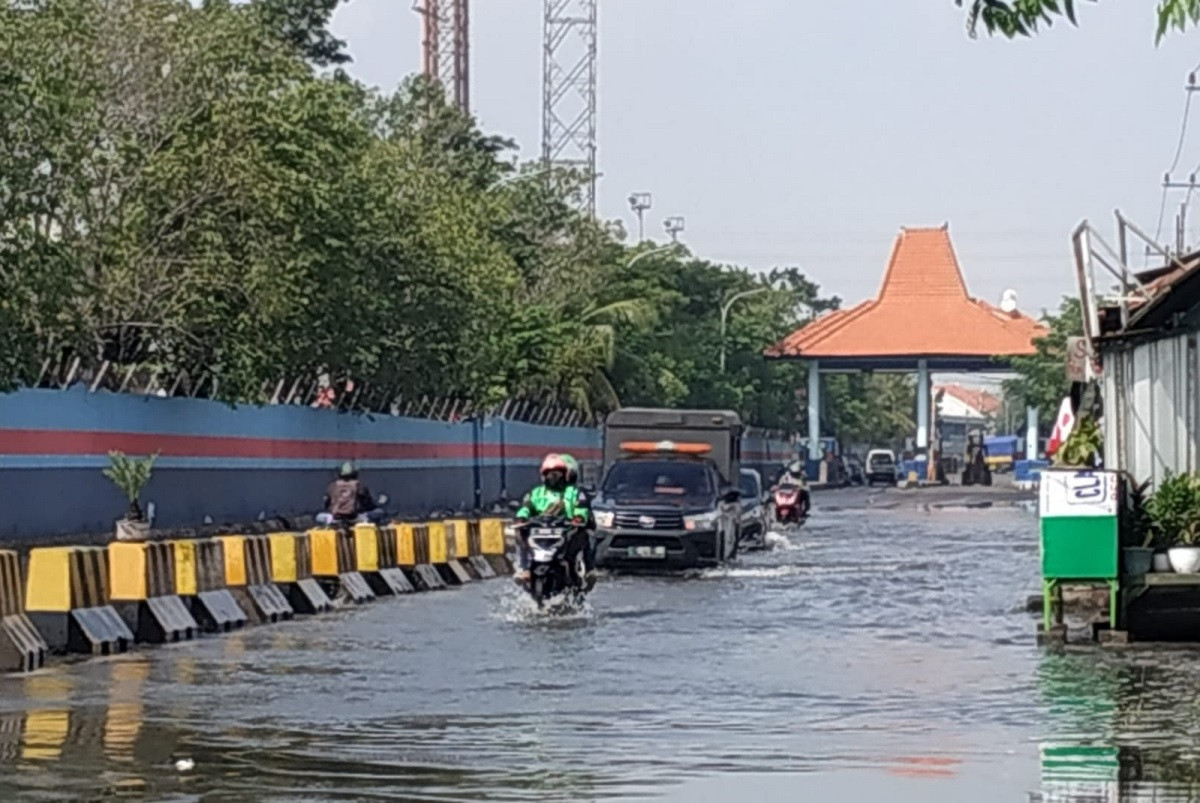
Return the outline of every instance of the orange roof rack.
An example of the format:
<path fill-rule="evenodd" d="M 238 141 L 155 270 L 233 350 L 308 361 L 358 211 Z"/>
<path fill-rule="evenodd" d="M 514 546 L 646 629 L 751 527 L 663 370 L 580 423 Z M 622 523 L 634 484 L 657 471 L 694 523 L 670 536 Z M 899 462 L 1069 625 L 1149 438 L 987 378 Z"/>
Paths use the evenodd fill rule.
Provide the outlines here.
<path fill-rule="evenodd" d="M 703 443 L 679 443 L 666 440 L 658 442 L 638 441 L 621 442 L 620 447 L 622 451 L 634 453 L 650 453 L 671 452 L 692 455 L 701 455 L 712 451 L 712 445 Z"/>

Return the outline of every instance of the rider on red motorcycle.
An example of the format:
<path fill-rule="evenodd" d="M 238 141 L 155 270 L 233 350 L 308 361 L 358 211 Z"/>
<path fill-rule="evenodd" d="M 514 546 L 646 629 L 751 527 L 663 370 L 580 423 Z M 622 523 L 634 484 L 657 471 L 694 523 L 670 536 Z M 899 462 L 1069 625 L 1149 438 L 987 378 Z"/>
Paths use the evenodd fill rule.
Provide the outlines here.
<path fill-rule="evenodd" d="M 805 467 L 801 461 L 797 460 L 786 466 L 776 483 L 776 489 L 789 489 L 796 488 L 798 492 L 799 514 L 801 518 L 807 517 L 811 506 L 810 494 L 807 484 Z"/>

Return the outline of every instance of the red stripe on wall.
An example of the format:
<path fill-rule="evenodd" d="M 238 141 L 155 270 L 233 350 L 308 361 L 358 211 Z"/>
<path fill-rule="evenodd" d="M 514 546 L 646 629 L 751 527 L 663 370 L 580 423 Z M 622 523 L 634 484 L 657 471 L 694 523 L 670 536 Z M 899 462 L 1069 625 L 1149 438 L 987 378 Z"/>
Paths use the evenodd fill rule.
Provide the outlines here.
<path fill-rule="evenodd" d="M 426 459 L 470 459 L 476 454 L 472 443 L 401 443 L 351 442 L 134 433 L 0 429 L 0 455 L 103 455 L 114 449 L 135 455 L 159 452 L 164 456 L 301 459 L 377 459 L 381 460 Z M 484 458 L 498 458 L 502 455 L 516 459 L 542 457 L 548 449 L 561 447 L 509 443 L 502 449 L 497 443 L 480 443 L 479 455 Z M 599 459 L 600 449 L 568 447 L 565 451 L 583 459 Z"/>

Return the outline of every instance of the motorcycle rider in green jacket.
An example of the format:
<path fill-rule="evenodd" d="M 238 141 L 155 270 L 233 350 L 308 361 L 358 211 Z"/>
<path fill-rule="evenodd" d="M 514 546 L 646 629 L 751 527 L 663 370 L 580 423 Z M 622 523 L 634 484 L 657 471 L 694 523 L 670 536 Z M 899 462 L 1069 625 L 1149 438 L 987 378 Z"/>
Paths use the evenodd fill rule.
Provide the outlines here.
<path fill-rule="evenodd" d="M 516 514 L 517 524 L 526 523 L 532 516 L 561 515 L 574 527 L 575 535 L 567 548 L 566 559 L 574 572 L 575 555 L 582 549 L 586 576 L 579 578 L 588 590 L 594 583 L 594 555 L 587 530 L 591 517 L 587 496 L 578 487 L 578 464 L 572 457 L 551 453 L 544 458 L 540 471 L 543 481 L 526 495 Z M 525 528 L 518 527 L 520 549 L 519 553 L 520 567 L 514 579 L 519 583 L 526 583 L 529 578 L 530 553 L 527 545 Z"/>

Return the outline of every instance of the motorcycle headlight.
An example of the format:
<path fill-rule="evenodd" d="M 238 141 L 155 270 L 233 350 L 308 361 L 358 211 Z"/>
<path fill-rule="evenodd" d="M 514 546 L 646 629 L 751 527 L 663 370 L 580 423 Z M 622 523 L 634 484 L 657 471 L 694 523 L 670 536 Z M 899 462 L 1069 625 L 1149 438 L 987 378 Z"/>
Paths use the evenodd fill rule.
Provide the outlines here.
<path fill-rule="evenodd" d="M 597 526 L 607 528 L 612 527 L 615 520 L 615 512 L 611 511 L 593 511 L 593 515 Z"/>
<path fill-rule="evenodd" d="M 718 519 L 718 514 L 714 512 L 693 515 L 684 517 L 684 528 L 689 531 L 709 529 L 713 528 L 716 524 Z"/>

